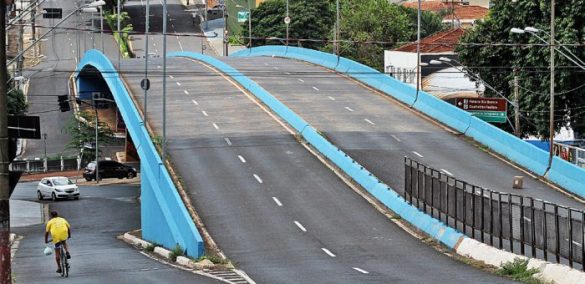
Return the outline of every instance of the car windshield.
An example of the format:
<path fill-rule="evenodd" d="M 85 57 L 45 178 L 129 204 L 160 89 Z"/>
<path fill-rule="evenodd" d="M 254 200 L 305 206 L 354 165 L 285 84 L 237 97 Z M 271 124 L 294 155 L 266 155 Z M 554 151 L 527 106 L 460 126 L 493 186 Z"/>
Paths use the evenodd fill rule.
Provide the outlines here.
<path fill-rule="evenodd" d="M 59 177 L 61 178 L 54 178 L 52 179 L 53 183 L 55 186 L 64 185 L 69 185 L 74 184 L 68 178 L 64 177 Z"/>

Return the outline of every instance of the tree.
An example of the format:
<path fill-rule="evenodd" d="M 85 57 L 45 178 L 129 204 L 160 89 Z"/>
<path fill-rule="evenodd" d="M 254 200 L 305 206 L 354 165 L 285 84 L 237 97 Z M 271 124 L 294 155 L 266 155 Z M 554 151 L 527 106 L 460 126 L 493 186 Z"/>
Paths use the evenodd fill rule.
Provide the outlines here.
<path fill-rule="evenodd" d="M 544 30 L 538 35 L 548 40 L 550 29 L 550 2 L 542 0 L 538 1 L 496 1 L 488 17 L 466 33 L 461 40 L 462 44 L 456 50 L 462 63 L 478 74 L 488 83 L 512 100 L 513 92 L 510 83 L 514 77 L 514 68 L 519 79 L 520 92 L 519 99 L 519 108 L 523 117 L 522 124 L 522 135 L 536 135 L 542 138 L 549 138 L 549 110 L 550 94 L 549 89 L 550 77 L 548 68 L 550 61 L 549 47 L 535 37 L 528 34 L 519 35 L 510 33 L 510 28 L 515 27 L 522 28 L 529 26 Z M 585 128 L 585 121 L 581 118 L 585 111 L 585 97 L 582 93 L 585 85 L 585 78 L 581 69 L 557 52 L 555 58 L 555 129 L 569 124 L 577 134 L 583 135 Z M 575 1 L 557 1 L 555 10 L 557 17 L 555 22 L 556 40 L 564 44 L 580 58 L 585 58 L 585 48 L 570 44 L 582 42 L 585 37 L 585 0 Z M 491 97 L 496 95 L 488 90 L 486 94 Z M 502 127 L 509 129 L 508 125 Z"/>
<path fill-rule="evenodd" d="M 289 44 L 310 48 L 317 49 L 325 45 L 326 40 L 333 26 L 334 17 L 328 1 L 300 0 L 289 0 L 289 14 L 291 21 L 289 28 Z M 282 42 L 269 38 L 286 38 L 286 27 L 284 20 L 286 13 L 286 0 L 272 0 L 263 2 L 255 9 L 252 12 L 252 37 L 260 39 L 253 39 L 253 46 L 272 44 L 282 44 Z M 246 28 L 243 32 L 246 39 L 248 38 L 248 31 Z M 247 20 L 244 26 L 248 25 Z"/>
<path fill-rule="evenodd" d="M 8 114 L 17 115 L 23 115 L 27 111 L 28 107 L 24 93 L 20 90 L 16 88 L 14 80 L 9 80 L 9 83 L 7 85 L 8 92 L 7 97 L 7 110 Z"/>
<path fill-rule="evenodd" d="M 70 141 L 67 145 L 67 149 L 77 149 L 81 151 L 83 149 L 89 149 L 89 152 L 84 151 L 84 156 L 89 160 L 95 160 L 95 148 L 88 147 L 86 145 L 92 145 L 95 147 L 95 114 L 88 111 L 80 111 L 79 114 L 80 118 L 80 122 L 74 117 L 71 118 L 65 130 L 71 137 Z M 109 126 L 104 122 L 98 122 L 98 137 L 100 145 L 109 145 L 114 141 L 113 132 Z"/>
<path fill-rule="evenodd" d="M 340 44 L 340 55 L 353 59 L 378 70 L 383 70 L 384 54 L 384 50 L 395 47 L 399 43 L 409 41 L 412 35 L 412 28 L 409 16 L 401 7 L 386 0 L 346 0 L 342 2 L 341 11 L 340 38 L 345 41 Z"/>
<path fill-rule="evenodd" d="M 442 22 L 442 20 L 447 11 L 443 10 L 437 13 L 429 11 L 421 11 L 421 38 L 426 37 L 445 29 L 445 25 Z M 411 33 L 410 40 L 415 42 L 417 38 L 417 31 L 418 11 L 417 9 L 403 6 L 399 6 L 402 8 L 403 12 L 407 14 L 410 22 L 410 29 Z"/>

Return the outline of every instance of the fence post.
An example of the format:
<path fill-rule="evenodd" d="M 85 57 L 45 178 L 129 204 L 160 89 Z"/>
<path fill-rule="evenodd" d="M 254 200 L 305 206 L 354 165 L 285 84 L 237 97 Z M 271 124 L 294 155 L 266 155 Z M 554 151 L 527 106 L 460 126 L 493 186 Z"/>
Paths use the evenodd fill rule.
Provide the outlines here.
<path fill-rule="evenodd" d="M 26 162 L 26 172 L 29 173 L 30 173 L 30 162 L 28 159 Z"/>
<path fill-rule="evenodd" d="M 572 226 L 572 211 L 569 207 L 568 212 L 568 221 L 569 241 L 569 256 L 568 258 L 570 267 L 572 268 L 573 266 L 573 245 Z"/>
<path fill-rule="evenodd" d="M 81 168 L 81 156 L 79 155 L 78 154 L 76 159 L 77 163 L 77 170 L 78 172 Z"/>
<path fill-rule="evenodd" d="M 530 198 L 530 203 L 532 215 L 531 226 L 531 235 L 532 253 L 532 257 L 536 257 L 536 235 L 535 237 L 536 232 L 535 219 L 536 221 L 535 214 L 534 200 L 531 196 Z"/>
<path fill-rule="evenodd" d="M 582 211 L 581 214 L 581 258 L 582 271 L 585 271 L 585 212 Z"/>
<path fill-rule="evenodd" d="M 480 187 L 481 195 L 481 211 L 480 216 L 481 214 L 481 242 L 484 243 L 485 221 L 484 210 L 485 210 L 484 205 L 485 199 L 484 192 L 484 188 L 482 187 Z"/>
<path fill-rule="evenodd" d="M 462 182 L 462 196 L 463 200 L 462 205 L 462 209 L 463 217 L 462 215 L 463 225 L 463 233 L 466 234 L 467 224 L 467 211 L 466 213 L 467 208 L 466 203 L 467 203 L 466 192 L 466 185 L 468 185 L 464 182 Z"/>
<path fill-rule="evenodd" d="M 544 260 L 547 260 L 548 262 L 548 250 L 547 246 L 548 242 L 547 225 L 546 218 L 547 220 L 546 208 L 546 204 L 544 201 L 542 206 L 543 214 L 543 244 Z"/>
<path fill-rule="evenodd" d="M 493 237 L 494 233 L 493 228 L 494 228 L 493 215 L 493 193 L 490 189 L 489 195 L 490 211 L 490 245 L 493 246 Z"/>
<path fill-rule="evenodd" d="M 43 171 L 46 173 L 48 170 L 48 162 L 46 157 L 44 158 L 43 159 Z"/>
<path fill-rule="evenodd" d="M 476 205 L 476 197 L 475 186 L 471 185 L 472 203 L 471 209 L 472 215 L 472 238 L 475 239 L 476 237 Z"/>
<path fill-rule="evenodd" d="M 64 171 L 64 162 L 62 154 L 60 157 L 60 167 L 61 171 Z"/>
<path fill-rule="evenodd" d="M 555 233 L 556 247 L 555 251 L 556 255 L 556 259 L 557 263 L 560 263 L 560 234 L 559 230 L 560 228 L 558 210 L 558 205 L 555 204 L 554 206 L 555 222 Z"/>
<path fill-rule="evenodd" d="M 513 203 L 512 200 L 512 196 L 509 192 L 508 194 L 508 202 L 509 226 L 509 236 L 510 250 L 513 254 L 514 253 L 513 240 L 513 226 L 512 207 Z"/>
<path fill-rule="evenodd" d="M 501 193 L 498 192 L 498 209 L 499 235 L 499 247 L 500 249 L 503 248 L 503 220 L 502 207 L 501 205 L 502 201 L 501 197 Z"/>
<path fill-rule="evenodd" d="M 524 198 L 525 197 L 521 196 L 520 201 L 520 206 L 521 210 L 520 211 L 520 244 L 521 254 L 524 255 L 525 255 L 524 239 L 525 238 L 524 234 L 524 217 L 525 219 L 524 212 Z"/>

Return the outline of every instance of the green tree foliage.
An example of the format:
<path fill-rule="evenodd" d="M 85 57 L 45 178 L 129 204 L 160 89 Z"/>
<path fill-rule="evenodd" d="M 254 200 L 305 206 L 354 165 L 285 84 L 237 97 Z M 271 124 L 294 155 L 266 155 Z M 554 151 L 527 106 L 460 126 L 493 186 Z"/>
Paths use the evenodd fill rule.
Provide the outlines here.
<path fill-rule="evenodd" d="M 340 55 L 353 59 L 378 70 L 383 70 L 383 62 L 384 50 L 394 48 L 398 43 L 410 41 L 412 34 L 412 28 L 409 16 L 404 9 L 397 5 L 389 3 L 387 0 L 347 0 L 342 3 L 341 11 L 340 38 L 345 41 L 340 46 Z"/>
<path fill-rule="evenodd" d="M 126 22 L 129 20 L 129 16 L 127 12 L 120 12 L 120 18 L 121 34 L 117 34 L 118 24 L 117 20 L 118 16 L 115 12 L 106 12 L 104 16 L 106 22 L 110 28 L 113 32 L 114 37 L 120 46 L 120 50 L 126 58 L 130 57 L 134 57 L 134 55 L 131 51 L 129 47 L 129 33 L 133 31 L 133 25 Z"/>
<path fill-rule="evenodd" d="M 8 114 L 17 115 L 23 115 L 27 111 L 28 107 L 24 94 L 22 91 L 15 88 L 15 83 L 13 80 L 9 80 L 9 82 L 7 85 L 8 92 L 7 97 L 7 110 Z"/>
<path fill-rule="evenodd" d="M 71 118 L 64 130 L 70 135 L 71 139 L 67 146 L 68 149 L 76 149 L 81 150 L 87 144 L 95 145 L 95 113 L 88 111 L 81 111 L 77 114 L 81 117 L 80 122 L 74 117 Z M 99 121 L 98 133 L 99 145 L 109 145 L 114 141 L 113 132 L 107 124 L 101 121 Z M 89 160 L 95 159 L 95 149 L 86 149 L 84 151 L 84 156 Z"/>
<path fill-rule="evenodd" d="M 316 49 L 322 47 L 333 26 L 334 17 L 328 1 L 300 0 L 289 0 L 289 14 L 291 21 L 289 28 L 289 44 Z M 252 34 L 254 38 L 262 38 L 253 41 L 253 46 L 272 44 L 282 44 L 282 42 L 275 40 L 271 40 L 268 38 L 286 38 L 286 27 L 284 20 L 286 13 L 286 0 L 270 0 L 262 3 L 252 11 Z M 248 30 L 244 28 L 244 38 L 248 39 Z M 248 21 L 243 25 L 247 27 Z"/>
<path fill-rule="evenodd" d="M 496 1 L 488 17 L 465 34 L 457 51 L 463 64 L 479 74 L 486 81 L 509 98 L 513 98 L 513 87 L 510 83 L 514 77 L 514 68 L 516 68 L 520 86 L 519 107 L 523 116 L 521 129 L 524 135 L 532 134 L 545 138 L 549 137 L 549 122 L 550 82 L 549 69 L 550 57 L 549 48 L 537 38 L 528 34 L 512 34 L 509 29 L 513 27 L 523 28 L 527 26 L 535 27 L 543 31 L 539 35 L 548 41 L 550 29 L 550 1 L 540 0 L 520 0 L 515 3 L 511 1 Z M 557 52 L 555 58 L 555 128 L 569 124 L 578 133 L 583 135 L 585 126 L 584 114 L 585 100 L 583 93 L 585 78 L 581 69 Z M 580 46 L 570 45 L 585 40 L 585 0 L 556 1 L 556 17 L 555 26 L 556 40 L 562 43 L 581 59 L 585 58 L 585 49 Z M 487 95 L 496 96 L 488 91 Z"/>
<path fill-rule="evenodd" d="M 447 14 L 447 11 L 441 11 L 437 13 L 432 12 L 428 11 L 421 11 L 421 38 L 426 37 L 445 29 L 445 25 L 442 22 L 443 16 Z M 416 41 L 417 37 L 417 24 L 418 10 L 414 8 L 404 7 L 406 6 L 400 6 L 403 12 L 407 14 L 410 22 L 410 30 L 411 34 L 410 39 L 412 41 Z"/>

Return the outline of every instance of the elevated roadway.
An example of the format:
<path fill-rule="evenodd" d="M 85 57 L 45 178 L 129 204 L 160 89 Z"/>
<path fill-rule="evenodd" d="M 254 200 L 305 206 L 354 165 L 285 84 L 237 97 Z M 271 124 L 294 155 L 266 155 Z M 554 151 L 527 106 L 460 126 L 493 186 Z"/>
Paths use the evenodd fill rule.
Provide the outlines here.
<path fill-rule="evenodd" d="M 542 199 L 551 202 L 579 209 L 585 208 L 584 204 L 558 191 L 514 166 L 488 153 L 468 139 L 427 118 L 404 105 L 345 76 L 337 74 L 325 68 L 301 61 L 281 58 L 265 57 L 255 57 L 229 58 L 220 58 L 252 79 L 312 125 L 324 133 L 327 138 L 398 192 L 404 191 L 404 156 L 408 156 L 445 173 L 475 185 L 502 192 L 508 192 Z M 524 176 L 524 189 L 520 190 L 512 188 L 514 176 Z"/>
<path fill-rule="evenodd" d="M 505 280 L 459 262 L 437 251 L 407 233 L 358 195 L 296 140 L 278 120 L 227 78 L 208 66 L 187 58 L 169 58 L 167 62 L 168 70 L 166 99 L 167 103 L 167 124 L 168 156 L 188 191 L 188 195 L 212 236 L 227 256 L 259 283 L 277 282 L 282 283 L 317 282 L 347 283 L 366 282 L 384 283 L 395 282 L 505 282 Z M 162 59 L 156 58 L 150 63 L 151 87 L 148 97 L 148 121 L 158 140 L 162 134 Z M 125 60 L 122 77 L 139 108 L 143 110 L 144 98 L 140 84 L 142 74 L 131 70 L 141 70 L 144 64 L 143 60 Z"/>

